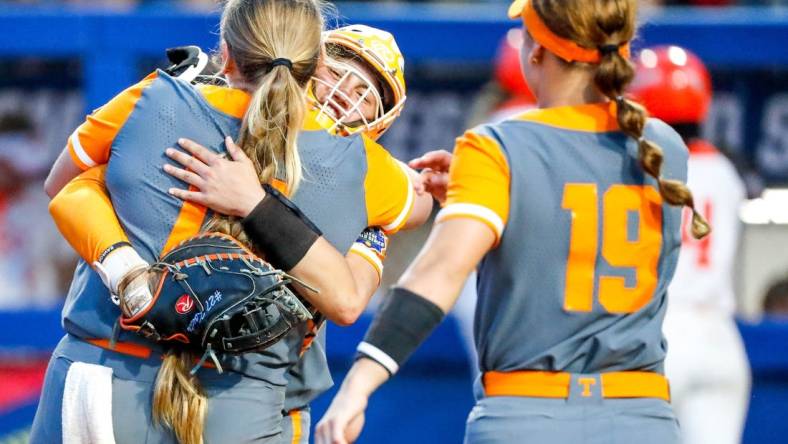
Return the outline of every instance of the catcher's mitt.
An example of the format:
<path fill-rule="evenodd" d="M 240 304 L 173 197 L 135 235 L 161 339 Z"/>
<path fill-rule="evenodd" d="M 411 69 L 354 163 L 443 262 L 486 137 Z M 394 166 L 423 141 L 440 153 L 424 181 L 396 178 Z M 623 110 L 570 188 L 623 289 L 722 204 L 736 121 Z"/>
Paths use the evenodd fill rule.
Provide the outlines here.
<path fill-rule="evenodd" d="M 232 237 L 217 233 L 205 233 L 186 240 L 150 267 L 147 277 L 152 299 L 143 309 L 130 311 L 124 309 L 120 321 L 120 326 L 156 341 L 178 341 L 193 349 L 211 352 L 240 353 L 263 349 L 275 343 L 291 330 L 294 325 L 312 319 L 311 313 L 287 287 L 293 278 L 271 266 L 248 250 Z"/>

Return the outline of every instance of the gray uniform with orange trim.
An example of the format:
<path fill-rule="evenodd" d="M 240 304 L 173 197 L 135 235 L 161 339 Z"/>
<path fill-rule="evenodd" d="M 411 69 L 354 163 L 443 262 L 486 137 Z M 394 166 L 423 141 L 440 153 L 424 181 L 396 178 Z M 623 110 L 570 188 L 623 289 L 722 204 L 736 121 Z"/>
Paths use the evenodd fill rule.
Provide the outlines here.
<path fill-rule="evenodd" d="M 617 130 L 614 105 L 600 104 L 535 110 L 498 124 L 478 127 L 458 139 L 451 171 L 447 205 L 438 216 L 438 222 L 455 217 L 470 217 L 489 225 L 500 241 L 486 256 L 479 266 L 475 337 L 482 376 L 477 405 L 469 416 L 466 440 L 472 443 L 547 442 L 595 443 L 626 442 L 675 443 L 678 430 L 667 397 L 667 384 L 661 375 L 666 346 L 660 329 L 666 306 L 666 290 L 675 269 L 680 245 L 681 209 L 663 204 L 654 180 L 645 176 L 638 163 L 636 143 Z M 687 151 L 680 137 L 662 121 L 649 120 L 644 135 L 665 150 L 664 178 L 686 180 Z"/>
<path fill-rule="evenodd" d="M 107 163 L 106 185 L 120 221 L 134 248 L 149 262 L 185 238 L 197 233 L 210 215 L 203 207 L 181 202 L 169 195 L 166 190 L 181 183 L 161 171 L 166 147 L 175 146 L 178 137 L 191 138 L 216 151 L 223 151 L 223 137 L 236 135 L 250 96 L 238 90 L 209 86 L 198 89 L 158 71 L 126 91 L 90 116 L 72 135 L 67 146 L 74 160 L 82 169 Z M 382 147 L 363 137 L 342 138 L 329 135 L 308 118 L 298 144 L 306 176 L 293 200 L 319 227 L 338 250 L 346 252 L 366 225 L 376 225 L 395 232 L 404 222 L 414 199 L 407 173 Z M 53 354 L 32 436 L 32 442 L 59 442 L 63 390 L 70 363 L 78 361 L 110 367 L 116 372 L 112 385 L 115 392 L 112 402 L 130 390 L 138 394 L 127 398 L 113 418 L 116 429 L 141 433 L 116 434 L 117 440 L 131 439 L 135 442 L 173 442 L 168 431 L 150 429 L 150 398 L 139 394 L 149 392 L 160 361 L 155 352 L 147 361 L 104 350 L 77 339 L 110 338 L 118 312 L 97 274 L 83 260 L 78 266 L 63 312 L 63 323 L 68 334 Z M 233 371 L 227 377 L 214 378 L 212 369 L 198 372 L 209 395 L 207 442 L 237 442 L 279 440 L 287 372 L 298 360 L 307 328 L 306 324 L 264 352 L 221 357 L 224 367 Z M 132 334 L 121 331 L 119 342 L 141 344 L 160 352 L 160 348 Z M 227 388 L 236 384 L 241 387 L 257 384 L 262 387 L 245 394 Z M 310 368 L 323 372 L 331 385 L 324 356 Z M 395 189 L 378 187 L 376 181 L 398 184 Z M 125 415 L 125 411 L 137 411 L 149 420 L 140 422 L 139 415 Z M 251 416 L 255 418 L 246 425 L 235 420 Z"/>

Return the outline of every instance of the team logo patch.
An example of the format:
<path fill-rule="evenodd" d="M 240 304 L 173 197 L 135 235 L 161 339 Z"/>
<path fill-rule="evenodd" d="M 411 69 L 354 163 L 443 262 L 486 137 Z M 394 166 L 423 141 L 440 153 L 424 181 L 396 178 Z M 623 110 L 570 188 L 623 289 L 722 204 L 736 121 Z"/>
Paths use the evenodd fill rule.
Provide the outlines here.
<path fill-rule="evenodd" d="M 183 295 L 179 297 L 175 304 L 175 309 L 177 313 L 182 314 L 186 314 L 193 310 L 195 304 L 193 299 L 187 294 L 183 294 Z"/>

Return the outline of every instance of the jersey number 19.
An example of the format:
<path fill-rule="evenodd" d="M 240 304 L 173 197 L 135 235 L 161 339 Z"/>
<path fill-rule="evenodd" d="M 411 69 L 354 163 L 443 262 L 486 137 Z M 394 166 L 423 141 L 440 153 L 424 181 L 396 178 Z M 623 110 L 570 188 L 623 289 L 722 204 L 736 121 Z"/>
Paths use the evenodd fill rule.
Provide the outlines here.
<path fill-rule="evenodd" d="M 600 305 L 608 312 L 618 314 L 633 313 L 647 304 L 655 291 L 658 279 L 658 268 L 662 239 L 662 198 L 652 186 L 615 184 L 609 187 L 602 196 L 602 216 L 599 215 L 598 186 L 592 183 L 570 183 L 565 185 L 561 207 L 571 212 L 571 233 L 565 283 L 564 310 L 576 312 L 588 312 L 592 310 L 596 296 Z M 597 257 L 600 253 L 611 267 L 635 269 L 635 284 L 627 287 L 625 277 L 599 275 L 598 292 L 595 296 L 594 290 Z M 628 239 L 629 217 L 637 216 L 638 226 L 636 239 Z M 601 252 L 598 226 L 602 224 Z"/>

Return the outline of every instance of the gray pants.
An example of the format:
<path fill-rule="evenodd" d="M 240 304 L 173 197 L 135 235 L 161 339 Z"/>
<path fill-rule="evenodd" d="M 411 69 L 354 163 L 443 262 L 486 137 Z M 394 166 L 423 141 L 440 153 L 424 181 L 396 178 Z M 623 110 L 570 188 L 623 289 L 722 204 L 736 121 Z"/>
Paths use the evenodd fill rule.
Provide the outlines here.
<path fill-rule="evenodd" d="M 288 415 L 284 416 L 282 420 L 282 440 L 284 444 L 309 444 L 311 421 L 311 415 L 309 407 L 292 412 Z"/>
<path fill-rule="evenodd" d="M 173 433 L 166 427 L 154 424 L 151 412 L 153 384 L 161 359 L 157 356 L 145 360 L 105 350 L 67 335 L 60 343 L 53 354 L 46 373 L 43 390 L 31 433 L 30 444 L 54 444 L 62 442 L 62 421 L 61 417 L 64 385 L 69 368 L 73 362 L 84 362 L 113 368 L 112 385 L 112 421 L 116 443 L 177 444 Z M 201 369 L 198 375 L 208 399 L 208 405 L 204 436 L 206 444 L 215 443 L 253 443 L 278 444 L 282 442 L 281 416 L 284 400 L 284 387 L 278 387 L 261 380 L 250 378 L 234 372 L 219 373 L 211 369 Z"/>
<path fill-rule="evenodd" d="M 568 399 L 557 399 L 526 397 L 479 397 L 467 420 L 465 444 L 509 444 L 513 443 L 558 444 L 679 444 L 679 427 L 670 404 L 663 400 L 654 398 L 602 399 L 598 386 L 591 388 L 591 396 L 582 396 L 573 389 Z"/>

